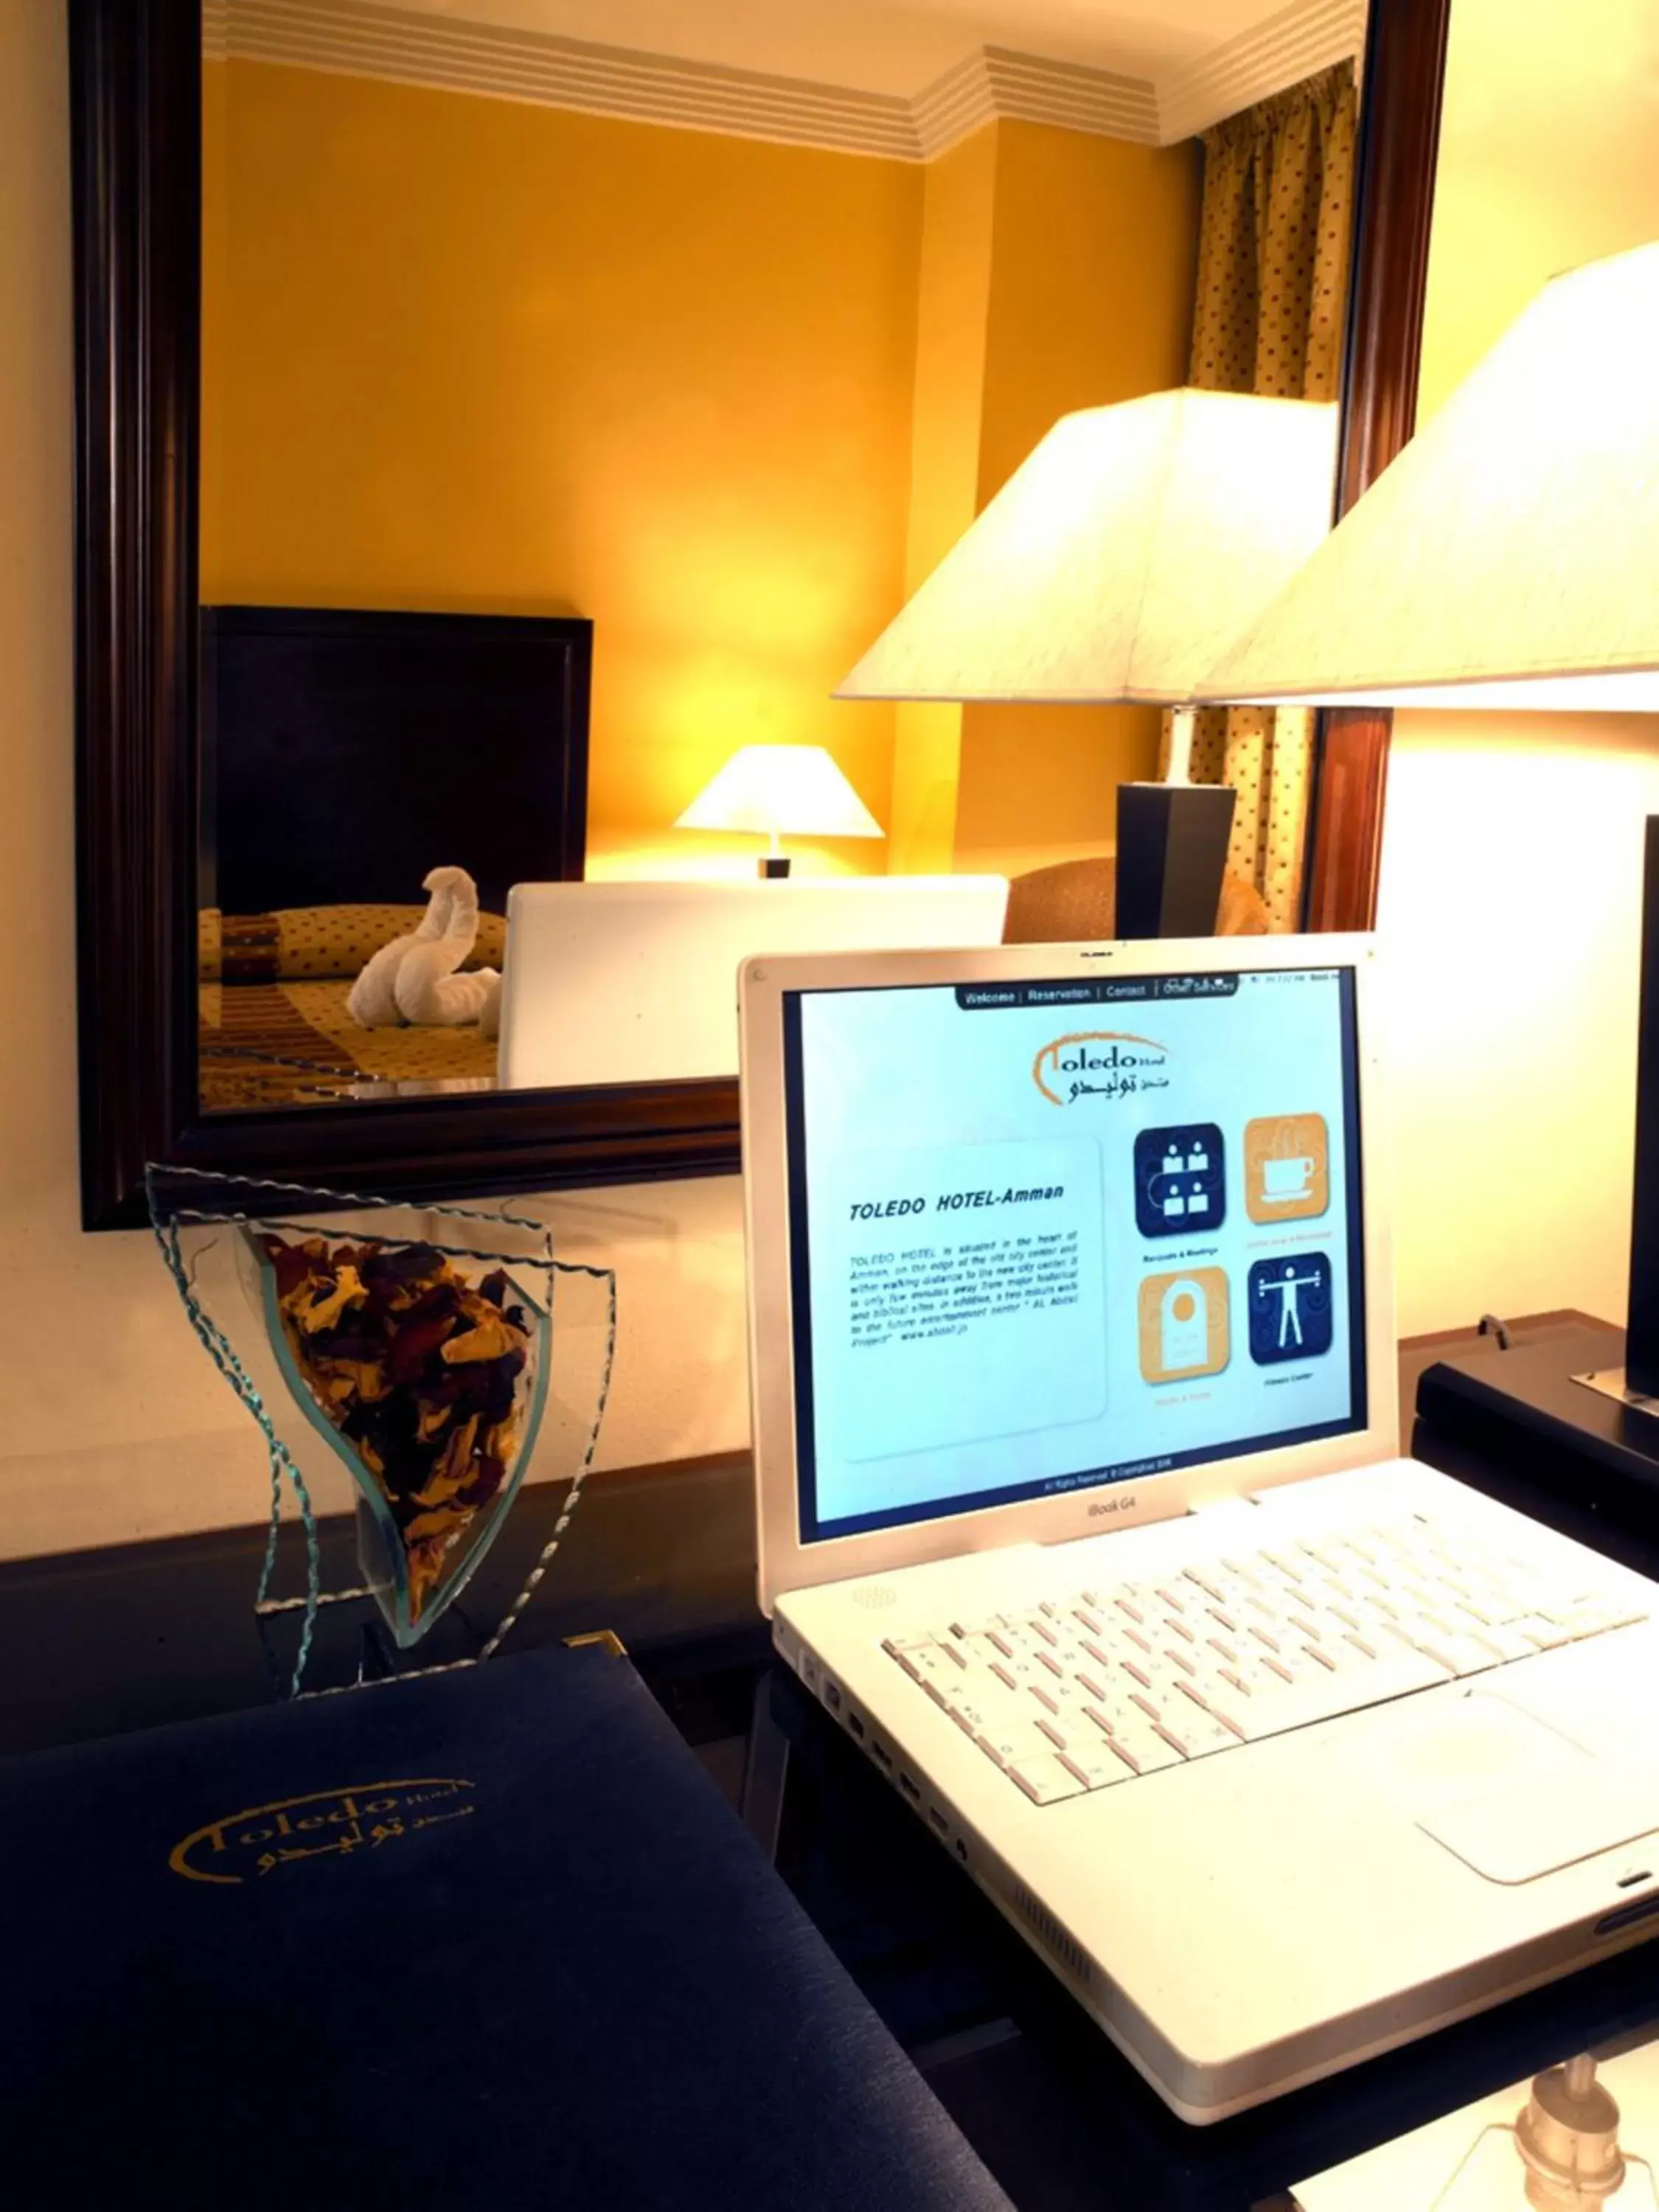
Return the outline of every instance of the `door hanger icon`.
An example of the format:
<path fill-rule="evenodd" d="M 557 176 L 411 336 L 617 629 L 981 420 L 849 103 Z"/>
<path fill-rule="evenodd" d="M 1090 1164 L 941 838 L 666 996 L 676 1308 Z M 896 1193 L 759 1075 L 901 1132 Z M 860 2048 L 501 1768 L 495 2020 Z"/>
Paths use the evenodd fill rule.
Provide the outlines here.
<path fill-rule="evenodd" d="M 1159 1366 L 1166 1374 L 1207 1365 L 1209 1355 L 1209 1321 L 1207 1296 L 1201 1284 L 1188 1276 L 1174 1279 L 1164 1291 L 1160 1304 Z"/>

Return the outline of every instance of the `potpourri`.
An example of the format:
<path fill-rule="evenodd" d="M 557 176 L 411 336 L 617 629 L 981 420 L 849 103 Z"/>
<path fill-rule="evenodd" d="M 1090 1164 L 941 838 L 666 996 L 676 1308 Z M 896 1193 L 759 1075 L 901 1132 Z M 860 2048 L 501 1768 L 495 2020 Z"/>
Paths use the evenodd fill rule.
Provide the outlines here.
<path fill-rule="evenodd" d="M 349 1442 L 386 1499 L 405 1547 L 410 1620 L 417 1620 L 448 1554 L 502 1484 L 523 1431 L 519 1384 L 528 1362 L 531 1327 L 505 1271 L 499 1267 L 473 1284 L 433 1245 L 343 1241 L 332 1246 L 320 1235 L 291 1242 L 268 1231 L 258 1241 L 273 1270 L 283 1333 L 300 1372 L 324 1415 Z"/>

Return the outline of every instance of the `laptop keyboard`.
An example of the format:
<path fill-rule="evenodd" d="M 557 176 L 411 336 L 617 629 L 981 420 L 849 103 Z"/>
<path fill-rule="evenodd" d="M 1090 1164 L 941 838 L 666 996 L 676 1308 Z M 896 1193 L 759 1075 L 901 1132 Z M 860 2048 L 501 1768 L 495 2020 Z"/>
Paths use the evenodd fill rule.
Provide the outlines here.
<path fill-rule="evenodd" d="M 1568 1553 L 1548 1567 L 1494 1550 L 1488 1540 L 1417 1516 L 1261 1550 L 1237 1550 L 1158 1581 L 1105 1583 L 1027 1609 L 1022 1606 L 887 1641 L 884 1649 L 1031 1801 L 1043 1806 L 1491 1668 L 1649 1618 L 1639 1599 L 1597 1582 L 1595 1560 Z"/>

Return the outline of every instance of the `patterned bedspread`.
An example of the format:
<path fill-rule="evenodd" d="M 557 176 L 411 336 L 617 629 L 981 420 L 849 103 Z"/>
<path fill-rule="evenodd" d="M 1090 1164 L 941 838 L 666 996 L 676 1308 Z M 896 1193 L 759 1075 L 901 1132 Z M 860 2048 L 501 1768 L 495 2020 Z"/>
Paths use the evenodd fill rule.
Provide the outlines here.
<path fill-rule="evenodd" d="M 364 1030 L 350 1019 L 344 1008 L 349 979 L 275 984 L 201 985 L 200 1092 L 204 1110 L 213 1111 L 338 1101 L 366 1081 L 420 1083 L 460 1079 L 494 1081 L 497 1066 L 496 1040 L 480 1036 L 476 1028 Z"/>
<path fill-rule="evenodd" d="M 374 950 L 417 921 L 421 908 L 367 908 L 291 910 L 274 915 L 234 917 L 204 913 L 199 969 L 199 1085 L 202 1107 L 209 1112 L 339 1102 L 358 1094 L 364 1084 L 490 1083 L 497 1073 L 497 1044 L 473 1027 L 363 1029 L 347 1014 L 346 1000 L 356 975 Z M 470 965 L 500 964 L 505 941 L 501 918 L 483 915 L 478 945 Z"/>

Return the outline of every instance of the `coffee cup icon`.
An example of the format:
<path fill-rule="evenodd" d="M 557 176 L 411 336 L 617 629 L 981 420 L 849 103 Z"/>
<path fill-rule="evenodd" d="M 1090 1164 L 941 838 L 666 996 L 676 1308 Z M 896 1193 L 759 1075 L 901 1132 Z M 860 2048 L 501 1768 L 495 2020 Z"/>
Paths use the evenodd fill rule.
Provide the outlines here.
<path fill-rule="evenodd" d="M 1245 1149 L 1248 1173 L 1246 1200 L 1249 1218 L 1260 1224 L 1278 1224 L 1323 1213 L 1328 1209 L 1328 1133 L 1323 1116 L 1310 1113 L 1262 1117 L 1246 1124 Z"/>
<path fill-rule="evenodd" d="M 1262 1162 L 1262 1196 L 1268 1204 L 1288 1204 L 1301 1200 L 1310 1194 L 1316 1164 L 1311 1157 L 1304 1156 L 1267 1159 Z"/>

